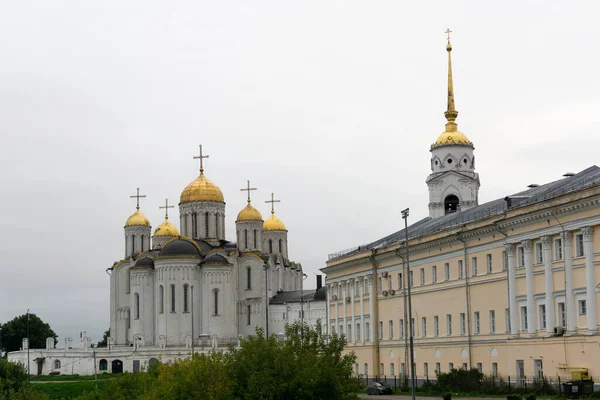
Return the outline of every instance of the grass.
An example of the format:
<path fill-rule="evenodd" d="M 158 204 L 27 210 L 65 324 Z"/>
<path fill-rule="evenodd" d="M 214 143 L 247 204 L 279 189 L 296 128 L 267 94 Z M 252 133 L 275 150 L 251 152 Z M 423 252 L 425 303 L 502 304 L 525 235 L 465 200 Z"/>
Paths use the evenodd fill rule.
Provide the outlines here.
<path fill-rule="evenodd" d="M 95 381 L 82 380 L 75 382 L 59 382 L 59 381 L 46 384 L 42 384 L 34 385 L 33 388 L 36 392 L 44 394 L 48 397 L 49 400 L 72 399 L 83 394 L 85 392 L 89 392 L 95 390 Z M 106 380 L 97 382 L 100 390 L 103 386 L 107 384 Z"/>
<path fill-rule="evenodd" d="M 40 375 L 31 377 L 31 382 L 50 382 L 57 381 L 55 382 L 66 381 L 94 381 L 95 379 L 94 375 Z M 98 380 L 104 380 L 113 378 L 123 375 L 121 374 L 113 374 L 103 373 L 98 375 Z"/>

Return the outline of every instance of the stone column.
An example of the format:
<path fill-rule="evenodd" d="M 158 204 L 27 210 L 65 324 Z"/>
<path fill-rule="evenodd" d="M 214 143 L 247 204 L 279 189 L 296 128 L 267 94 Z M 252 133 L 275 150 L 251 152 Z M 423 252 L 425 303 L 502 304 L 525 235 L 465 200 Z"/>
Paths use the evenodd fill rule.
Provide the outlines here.
<path fill-rule="evenodd" d="M 364 278 L 359 280 L 359 285 L 360 307 L 360 319 L 361 341 L 364 345 L 365 340 L 365 336 L 364 317 Z"/>
<path fill-rule="evenodd" d="M 208 228 L 208 232 L 207 237 L 210 238 L 215 238 L 217 237 L 216 232 L 216 215 L 214 212 L 210 212 L 208 217 L 209 219 Z"/>
<path fill-rule="evenodd" d="M 507 252 L 508 264 L 508 276 L 509 298 L 510 327 L 511 335 L 518 335 L 517 316 L 516 285 L 516 273 L 515 250 L 515 245 L 511 243 L 507 243 L 505 246 L 505 251 Z"/>
<path fill-rule="evenodd" d="M 352 283 L 350 296 L 351 300 L 351 325 L 353 333 L 352 338 L 352 343 L 355 344 L 356 342 L 356 337 L 355 316 L 355 301 L 356 285 L 357 281 L 358 280 L 355 279 L 351 280 Z"/>
<path fill-rule="evenodd" d="M 545 306 L 546 316 L 546 332 L 551 335 L 555 326 L 555 318 L 554 297 L 553 293 L 554 289 L 554 285 L 552 267 L 552 238 L 546 235 L 541 238 L 543 247 L 544 257 L 545 289 L 545 298 L 546 302 Z"/>
<path fill-rule="evenodd" d="M 370 341 L 374 342 L 374 338 L 375 326 L 377 322 L 378 321 L 374 321 L 374 296 L 375 296 L 373 288 L 373 279 L 374 278 L 370 277 L 368 278 L 368 282 L 370 301 Z"/>
<path fill-rule="evenodd" d="M 597 304 L 596 295 L 596 282 L 593 261 L 593 227 L 587 226 L 582 229 L 584 244 L 584 248 L 586 264 L 586 314 L 588 327 L 588 331 L 593 332 L 597 331 L 597 319 L 596 302 Z"/>
<path fill-rule="evenodd" d="M 330 304 L 331 298 L 331 285 L 327 284 L 326 299 L 326 313 L 327 317 L 326 322 L 326 334 L 328 335 L 330 334 L 331 316 Z M 281 268 L 283 269 L 283 265 Z"/>
<path fill-rule="evenodd" d="M 342 307 L 342 320 L 343 320 L 341 333 L 345 331 L 346 331 L 347 315 L 346 299 L 348 290 L 347 289 L 348 283 L 349 282 L 345 281 L 342 287 L 342 302 L 343 300 Z M 347 336 L 347 331 L 346 333 L 346 338 Z"/>
<path fill-rule="evenodd" d="M 568 231 L 563 232 L 564 253 L 565 275 L 565 311 L 567 315 L 567 333 L 574 333 L 576 329 L 575 320 L 576 322 L 573 292 L 573 283 L 572 260 L 573 251 L 572 250 L 572 233 Z"/>
<path fill-rule="evenodd" d="M 339 305 L 340 289 L 339 291 L 340 284 L 338 283 L 336 283 L 336 288 L 337 298 L 335 301 L 335 319 L 334 328 L 335 326 L 336 330 L 339 330 L 338 322 L 339 316 Z M 341 334 L 341 332 L 338 332 L 338 334 Z"/>
<path fill-rule="evenodd" d="M 532 240 L 525 240 L 521 243 L 524 250 L 524 257 L 526 273 L 527 317 L 528 334 L 532 335 L 536 333 L 535 318 L 535 311 L 533 266 L 532 247 Z"/>

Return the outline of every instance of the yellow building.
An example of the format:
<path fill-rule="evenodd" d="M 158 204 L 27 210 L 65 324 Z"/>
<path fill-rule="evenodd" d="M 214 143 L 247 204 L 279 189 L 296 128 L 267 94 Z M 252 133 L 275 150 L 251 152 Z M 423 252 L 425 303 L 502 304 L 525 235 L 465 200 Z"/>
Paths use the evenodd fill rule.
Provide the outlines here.
<path fill-rule="evenodd" d="M 448 101 L 446 129 L 431 147 L 431 174 L 427 180 L 430 196 L 429 208 L 430 216 L 408 227 L 408 252 L 410 275 L 406 274 L 407 252 L 404 229 L 364 246 L 331 255 L 323 271 L 327 276 L 328 295 L 327 326 L 329 333 L 344 333 L 348 340 L 347 350 L 357 354 L 356 372 L 367 376 L 405 374 L 408 363 L 407 340 L 410 322 L 407 316 L 407 283 L 411 282 L 415 366 L 417 376 L 435 376 L 436 371 L 446 372 L 452 368 L 478 368 L 487 374 L 516 377 L 569 376 L 572 368 L 588 367 L 590 375 L 600 377 L 600 338 L 598 330 L 598 309 L 600 266 L 600 180 L 600 168 L 593 166 L 576 174 L 566 174 L 563 179 L 480 205 L 478 201 L 479 178 L 475 170 L 472 141 L 457 130 L 450 55 L 452 48 L 448 43 Z"/>

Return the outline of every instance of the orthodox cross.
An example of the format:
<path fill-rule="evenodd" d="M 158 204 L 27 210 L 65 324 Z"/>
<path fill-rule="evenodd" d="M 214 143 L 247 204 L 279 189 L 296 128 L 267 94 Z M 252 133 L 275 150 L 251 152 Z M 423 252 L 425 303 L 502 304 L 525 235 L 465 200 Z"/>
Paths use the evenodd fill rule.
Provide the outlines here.
<path fill-rule="evenodd" d="M 450 35 L 452 32 L 448 27 L 447 30 L 444 32 L 448 35 L 447 36 L 448 43 L 450 43 Z"/>
<path fill-rule="evenodd" d="M 209 158 L 209 155 L 203 155 L 202 150 L 202 145 L 199 145 L 199 156 L 194 156 L 193 159 L 199 159 L 200 161 L 200 171 L 201 173 L 204 171 L 203 164 L 203 159 L 205 158 Z"/>
<path fill-rule="evenodd" d="M 248 193 L 248 203 L 250 203 L 250 191 L 257 190 L 257 188 L 251 188 L 250 186 L 250 182 L 248 179 L 247 184 L 247 188 L 241 189 L 239 190 L 242 191 L 247 191 Z"/>
<path fill-rule="evenodd" d="M 275 194 L 271 193 L 271 200 L 268 200 L 264 202 L 267 203 L 271 203 L 271 213 L 274 214 L 274 203 L 279 203 L 280 201 L 281 200 L 276 200 L 274 199 L 274 195 Z"/>
<path fill-rule="evenodd" d="M 139 200 L 140 198 L 144 198 L 147 196 L 145 195 L 141 195 L 139 194 L 140 190 L 141 189 L 137 188 L 137 192 L 136 195 L 131 195 L 130 198 L 136 198 L 137 202 L 136 204 L 136 208 L 138 211 L 140 207 L 139 204 Z"/>
<path fill-rule="evenodd" d="M 170 208 L 174 208 L 174 205 L 168 205 L 168 199 L 165 199 L 165 206 L 159 206 L 159 209 L 165 209 L 165 219 L 168 219 L 168 209 Z"/>

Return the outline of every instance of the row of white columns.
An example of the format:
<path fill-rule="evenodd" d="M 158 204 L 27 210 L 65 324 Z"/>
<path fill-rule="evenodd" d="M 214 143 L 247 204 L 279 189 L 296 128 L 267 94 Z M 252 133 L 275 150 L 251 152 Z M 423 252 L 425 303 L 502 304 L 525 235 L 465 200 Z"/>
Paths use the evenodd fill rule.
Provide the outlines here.
<path fill-rule="evenodd" d="M 595 274 L 593 262 L 593 228 L 588 226 L 582 229 L 586 267 L 586 287 L 587 325 L 589 331 L 596 331 L 597 327 Z M 572 232 L 566 231 L 561 234 L 564 251 L 563 255 L 565 270 L 565 310 L 567 322 L 567 332 L 572 333 L 576 331 L 575 304 L 573 293 L 573 273 L 572 266 L 573 250 L 572 241 L 573 237 Z M 544 259 L 546 323 L 546 332 L 552 334 L 555 326 L 554 285 L 552 266 L 552 237 L 544 235 L 541 239 Z M 532 241 L 528 239 L 521 242 L 523 248 L 526 285 L 527 330 L 530 335 L 536 334 L 536 318 L 533 266 Z M 509 304 L 511 334 L 516 336 L 519 332 L 517 318 L 519 310 L 517 308 L 515 243 L 506 243 L 505 247 L 508 258 L 508 270 Z"/>
<path fill-rule="evenodd" d="M 364 344 L 366 340 L 366 335 L 364 301 L 364 280 L 368 280 L 369 289 L 370 311 L 371 316 L 374 312 L 374 295 L 372 285 L 372 279 L 368 277 L 351 279 L 343 283 L 338 283 L 342 288 L 341 298 L 335 299 L 333 313 L 330 304 L 332 300 L 333 285 L 329 283 L 327 294 L 327 302 L 326 306 L 329 317 L 327 332 L 331 333 L 328 328 L 332 325 L 337 328 L 340 318 L 343 322 L 341 325 L 342 329 L 337 333 L 342 335 L 345 331 L 350 343 L 354 344 L 358 341 Z M 360 340 L 357 340 L 356 329 L 355 301 L 356 285 L 353 290 L 349 290 L 350 284 L 358 285 L 358 294 L 360 302 L 360 335 Z M 347 328 L 348 314 L 346 304 L 346 297 L 350 297 L 350 304 L 351 310 L 350 314 L 351 322 L 351 333 Z M 374 337 L 374 330 L 375 322 L 372 320 L 369 328 L 369 340 L 372 341 Z M 339 302 L 342 301 L 342 316 L 340 312 Z"/>

